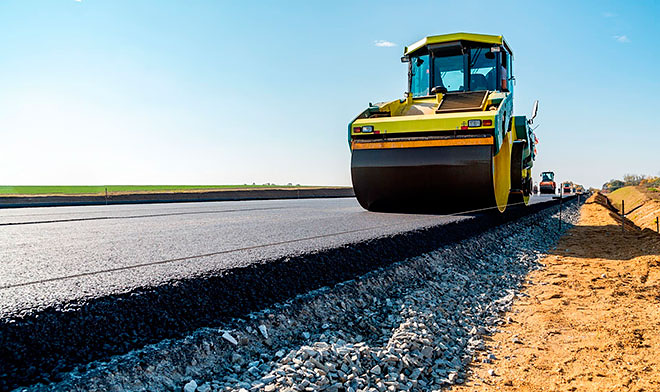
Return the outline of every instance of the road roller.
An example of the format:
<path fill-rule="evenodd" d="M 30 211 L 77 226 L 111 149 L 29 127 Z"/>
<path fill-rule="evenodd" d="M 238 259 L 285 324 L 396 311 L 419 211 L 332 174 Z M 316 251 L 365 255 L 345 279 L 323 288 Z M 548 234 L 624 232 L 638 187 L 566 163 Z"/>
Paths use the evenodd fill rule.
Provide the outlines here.
<path fill-rule="evenodd" d="M 554 180 L 555 173 L 551 171 L 546 171 L 541 174 L 540 191 L 541 194 L 556 194 L 556 184 Z"/>
<path fill-rule="evenodd" d="M 514 76 L 513 71 L 513 52 L 502 36 L 466 33 L 454 33 L 426 37 L 405 48 L 401 61 L 408 64 L 408 88 L 403 98 L 370 105 L 348 124 L 348 139 L 351 152 L 351 174 L 354 191 L 361 206 L 370 211 L 395 212 L 423 212 L 452 213 L 488 209 L 504 212 L 507 207 L 514 204 L 528 205 L 533 185 L 531 172 L 536 153 L 532 124 L 539 106 L 536 100 L 530 117 L 513 115 Z"/>

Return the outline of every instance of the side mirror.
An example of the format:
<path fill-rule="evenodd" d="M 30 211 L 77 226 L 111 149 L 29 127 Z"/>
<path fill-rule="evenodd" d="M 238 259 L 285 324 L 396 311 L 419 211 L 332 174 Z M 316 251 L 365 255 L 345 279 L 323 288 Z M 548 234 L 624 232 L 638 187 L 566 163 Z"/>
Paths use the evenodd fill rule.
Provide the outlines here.
<path fill-rule="evenodd" d="M 408 63 L 410 62 L 410 58 L 408 56 L 405 56 L 401 57 L 401 62 L 404 63 Z"/>
<path fill-rule="evenodd" d="M 445 94 L 447 93 L 447 88 L 442 86 L 436 86 L 431 89 L 431 94 L 436 94 L 440 93 Z"/>
<path fill-rule="evenodd" d="M 531 124 L 537 115 L 538 110 L 538 106 L 539 102 L 537 99 L 534 104 L 531 116 L 529 120 L 530 125 Z"/>

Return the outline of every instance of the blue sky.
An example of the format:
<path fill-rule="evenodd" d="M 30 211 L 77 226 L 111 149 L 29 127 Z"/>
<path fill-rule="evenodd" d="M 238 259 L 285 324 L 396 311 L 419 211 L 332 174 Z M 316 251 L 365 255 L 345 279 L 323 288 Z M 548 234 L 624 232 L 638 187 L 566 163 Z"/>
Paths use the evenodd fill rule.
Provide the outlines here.
<path fill-rule="evenodd" d="M 350 185 L 350 155 L 346 140 L 346 124 L 369 103 L 400 98 L 406 89 L 406 66 L 399 61 L 403 47 L 425 36 L 460 31 L 503 34 L 514 50 L 515 106 L 517 114 L 528 114 L 535 99 L 540 101 L 536 174 L 553 169 L 560 179 L 596 186 L 625 173 L 660 174 L 660 120 L 654 117 L 659 111 L 660 71 L 660 3 L 652 1 L 568 1 L 538 2 L 418 1 L 408 8 L 402 2 L 304 1 L 258 2 L 110 0 L 0 0 L 0 184 L 233 184 L 260 182 Z"/>

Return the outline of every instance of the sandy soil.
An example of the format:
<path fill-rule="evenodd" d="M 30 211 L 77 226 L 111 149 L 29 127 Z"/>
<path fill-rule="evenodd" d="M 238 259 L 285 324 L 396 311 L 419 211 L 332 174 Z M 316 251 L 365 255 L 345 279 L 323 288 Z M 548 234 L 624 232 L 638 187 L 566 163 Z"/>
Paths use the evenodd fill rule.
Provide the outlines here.
<path fill-rule="evenodd" d="M 660 391 L 660 236 L 649 231 L 642 232 L 635 228 L 629 228 L 623 235 L 620 225 L 606 208 L 594 201 L 593 196 L 583 207 L 579 224 L 571 229 L 560 241 L 554 252 L 542 261 L 546 267 L 531 274 L 529 284 L 510 312 L 508 322 L 501 327 L 500 332 L 488 339 L 487 350 L 475 361 L 466 385 L 454 387 L 453 391 Z"/>

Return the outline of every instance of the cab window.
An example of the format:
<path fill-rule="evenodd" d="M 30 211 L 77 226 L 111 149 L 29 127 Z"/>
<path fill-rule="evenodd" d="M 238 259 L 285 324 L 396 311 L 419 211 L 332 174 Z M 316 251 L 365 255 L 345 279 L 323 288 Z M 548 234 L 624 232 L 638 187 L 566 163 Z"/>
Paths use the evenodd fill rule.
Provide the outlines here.
<path fill-rule="evenodd" d="M 410 90 L 413 96 L 414 97 L 425 96 L 429 95 L 429 56 L 428 54 L 411 58 L 411 73 L 410 84 L 411 82 Z"/>
<path fill-rule="evenodd" d="M 473 48 L 470 52 L 470 90 L 475 91 L 488 90 L 492 91 L 496 90 L 497 83 L 496 78 L 496 56 L 490 50 L 490 48 Z"/>
<path fill-rule="evenodd" d="M 434 59 L 434 67 L 433 69 L 434 81 L 433 85 L 443 87 L 447 89 L 447 92 L 465 91 L 464 80 L 464 57 L 461 53 L 457 55 L 445 56 L 436 56 Z"/>
<path fill-rule="evenodd" d="M 506 73 L 506 90 L 511 92 L 513 87 L 513 77 L 512 62 L 512 58 L 511 54 L 505 51 L 504 50 L 502 60 L 502 64 L 504 65 Z"/>

